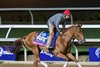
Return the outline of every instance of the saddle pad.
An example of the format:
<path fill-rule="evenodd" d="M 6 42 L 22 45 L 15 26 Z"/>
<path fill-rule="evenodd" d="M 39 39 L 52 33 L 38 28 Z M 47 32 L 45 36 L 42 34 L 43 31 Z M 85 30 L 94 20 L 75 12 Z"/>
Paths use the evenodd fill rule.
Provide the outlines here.
<path fill-rule="evenodd" d="M 33 43 L 41 46 L 45 46 L 47 42 L 47 39 L 49 34 L 48 33 L 43 31 L 44 32 L 40 32 L 37 36 L 34 42 Z"/>
<path fill-rule="evenodd" d="M 46 32 L 42 31 L 44 32 L 40 32 L 36 38 L 33 43 L 41 46 L 45 46 L 46 45 L 49 34 L 50 33 Z M 58 38 L 58 33 L 57 31 L 52 40 L 52 42 L 50 46 L 54 47 L 57 36 Z"/>

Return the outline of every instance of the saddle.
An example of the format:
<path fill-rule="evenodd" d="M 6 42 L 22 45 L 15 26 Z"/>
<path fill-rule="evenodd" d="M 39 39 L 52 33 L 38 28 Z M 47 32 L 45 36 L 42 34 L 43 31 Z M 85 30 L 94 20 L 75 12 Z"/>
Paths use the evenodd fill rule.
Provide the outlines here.
<path fill-rule="evenodd" d="M 49 34 L 48 32 L 44 31 L 39 33 L 38 34 L 36 38 L 33 43 L 34 44 L 41 46 L 45 46 L 46 45 Z M 50 47 L 54 47 L 55 45 L 56 40 L 58 36 L 58 32 L 56 32 L 54 36 L 51 44 Z"/>

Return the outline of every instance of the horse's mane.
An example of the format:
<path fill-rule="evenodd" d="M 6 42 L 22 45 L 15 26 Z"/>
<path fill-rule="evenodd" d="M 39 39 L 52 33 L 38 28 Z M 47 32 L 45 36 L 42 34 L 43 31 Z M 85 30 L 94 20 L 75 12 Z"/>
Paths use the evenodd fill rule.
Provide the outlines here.
<path fill-rule="evenodd" d="M 62 30 L 63 33 L 67 32 L 68 30 L 74 27 L 75 26 L 71 26 Z"/>

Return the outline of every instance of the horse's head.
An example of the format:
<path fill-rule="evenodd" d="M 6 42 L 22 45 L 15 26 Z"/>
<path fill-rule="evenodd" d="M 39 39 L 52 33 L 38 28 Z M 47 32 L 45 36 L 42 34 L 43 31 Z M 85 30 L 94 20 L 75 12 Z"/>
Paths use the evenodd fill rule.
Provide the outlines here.
<path fill-rule="evenodd" d="M 75 31 L 73 36 L 75 40 L 76 39 L 77 39 L 79 44 L 81 44 L 85 42 L 85 40 L 81 27 L 83 25 L 79 24 L 75 24 L 77 25 L 74 25 L 75 29 L 74 31 Z"/>

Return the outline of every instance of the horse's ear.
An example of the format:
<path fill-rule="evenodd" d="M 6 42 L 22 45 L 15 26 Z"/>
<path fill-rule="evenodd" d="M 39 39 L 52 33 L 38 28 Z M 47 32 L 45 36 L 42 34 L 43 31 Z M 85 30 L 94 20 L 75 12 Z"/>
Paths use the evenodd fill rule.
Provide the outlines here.
<path fill-rule="evenodd" d="M 82 27 L 82 24 L 78 24 L 78 27 Z"/>
<path fill-rule="evenodd" d="M 77 21 L 77 25 L 78 27 L 82 27 L 82 22 L 81 21 Z"/>
<path fill-rule="evenodd" d="M 83 25 L 81 24 L 75 24 L 75 26 L 81 27 Z"/>

